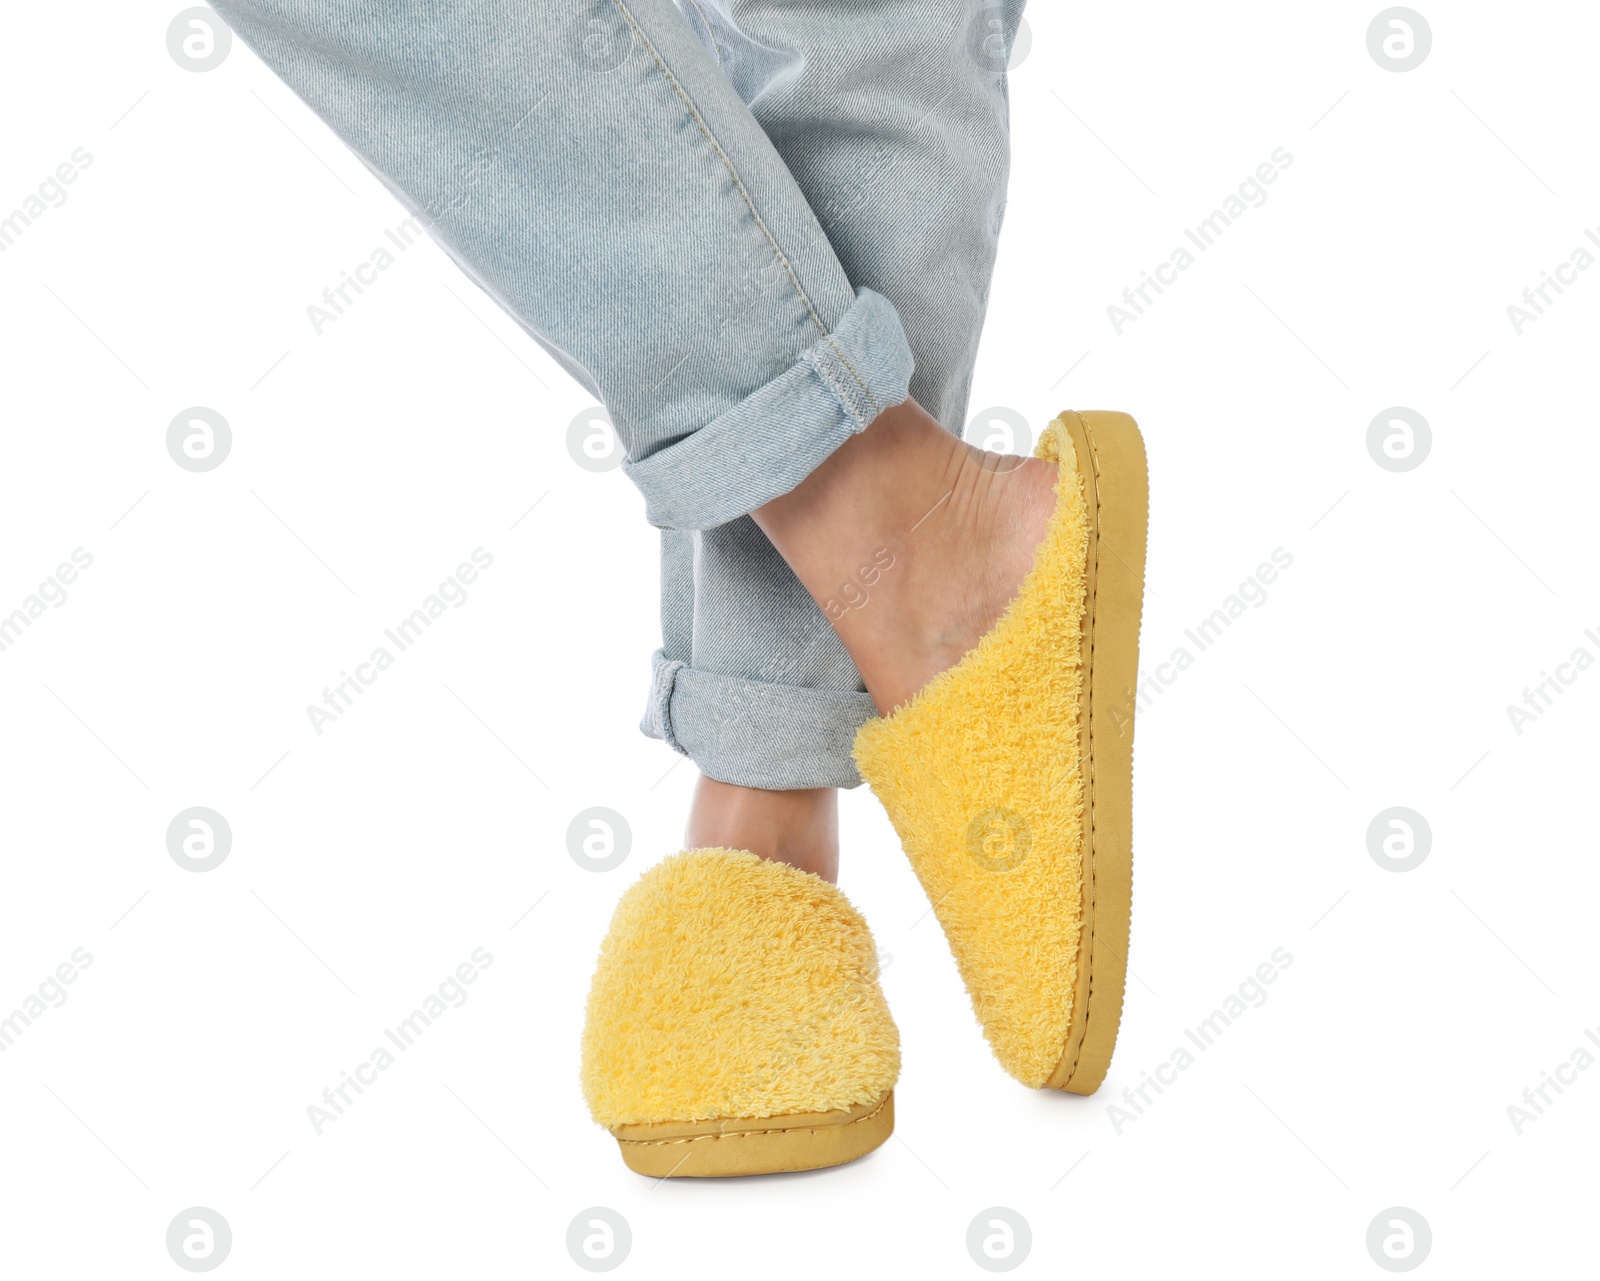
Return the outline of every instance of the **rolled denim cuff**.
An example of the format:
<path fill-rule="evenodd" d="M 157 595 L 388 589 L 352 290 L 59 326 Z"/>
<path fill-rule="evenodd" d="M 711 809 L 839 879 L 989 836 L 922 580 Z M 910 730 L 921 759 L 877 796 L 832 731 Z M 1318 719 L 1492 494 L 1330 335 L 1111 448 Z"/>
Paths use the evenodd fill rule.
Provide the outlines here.
<path fill-rule="evenodd" d="M 734 519 L 791 490 L 852 435 L 863 430 L 881 412 L 906 400 L 914 360 L 897 312 L 884 296 L 863 287 L 833 332 L 809 347 L 788 369 L 700 429 L 640 461 L 625 463 L 624 470 L 645 495 L 647 521 L 660 529 L 708 529 Z"/>
<path fill-rule="evenodd" d="M 858 727 L 878 714 L 869 694 L 863 692 L 827 690 L 759 682 L 703 671 L 668 658 L 658 649 L 650 699 L 641 729 L 692 759 L 703 775 L 734 785 L 774 790 L 828 787 L 853 788 L 861 783 L 851 752 Z"/>

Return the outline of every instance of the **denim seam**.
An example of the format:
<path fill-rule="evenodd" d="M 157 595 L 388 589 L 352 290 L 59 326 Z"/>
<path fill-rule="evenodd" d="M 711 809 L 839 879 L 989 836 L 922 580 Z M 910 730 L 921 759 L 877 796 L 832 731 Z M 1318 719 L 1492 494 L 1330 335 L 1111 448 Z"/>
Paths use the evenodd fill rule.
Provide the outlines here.
<path fill-rule="evenodd" d="M 704 24 L 715 48 L 719 65 L 725 70 L 727 65 L 727 58 L 715 26 L 707 18 L 705 12 L 698 0 L 686 0 L 695 10 Z"/>
<path fill-rule="evenodd" d="M 652 676 L 652 719 L 663 741 L 680 754 L 689 755 L 687 749 L 679 742 L 672 723 L 671 708 L 678 675 L 687 666 L 681 660 L 662 659 Z"/>
<path fill-rule="evenodd" d="M 831 374 L 822 363 L 814 359 L 807 359 L 806 362 L 812 370 L 829 388 L 841 405 L 852 418 L 859 418 L 852 405 L 853 397 L 847 395 L 846 390 Z"/>
<path fill-rule="evenodd" d="M 823 324 L 812 303 L 799 282 L 794 270 L 759 213 L 731 160 L 623 0 L 611 1 L 640 40 L 661 72 L 723 164 L 752 217 L 823 339 L 834 349 L 841 362 L 854 378 L 875 414 L 881 410 L 864 381 Z"/>
<path fill-rule="evenodd" d="M 881 409 L 872 393 L 866 384 L 831 334 L 825 334 L 825 341 L 833 348 L 840 361 L 850 373 L 860 388 L 862 393 L 872 408 L 875 416 Z"/>

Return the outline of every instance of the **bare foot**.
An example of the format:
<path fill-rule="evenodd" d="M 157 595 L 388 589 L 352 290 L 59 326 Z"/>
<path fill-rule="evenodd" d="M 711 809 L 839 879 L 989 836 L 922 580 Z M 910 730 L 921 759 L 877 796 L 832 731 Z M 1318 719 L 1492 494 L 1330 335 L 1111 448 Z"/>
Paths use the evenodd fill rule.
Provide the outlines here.
<path fill-rule="evenodd" d="M 948 434 L 914 400 L 887 411 L 828 458 L 798 488 L 751 513 L 818 603 L 846 645 L 881 715 L 905 703 L 936 675 L 954 665 L 989 631 L 1017 594 L 1055 512 L 1056 463 L 985 453 Z"/>
<path fill-rule="evenodd" d="M 832 788 L 774 791 L 736 786 L 701 776 L 697 785 L 686 830 L 685 847 L 689 849 L 715 847 L 750 851 L 765 859 L 787 863 L 833 883 L 837 877 L 839 850 L 837 791 Z"/>

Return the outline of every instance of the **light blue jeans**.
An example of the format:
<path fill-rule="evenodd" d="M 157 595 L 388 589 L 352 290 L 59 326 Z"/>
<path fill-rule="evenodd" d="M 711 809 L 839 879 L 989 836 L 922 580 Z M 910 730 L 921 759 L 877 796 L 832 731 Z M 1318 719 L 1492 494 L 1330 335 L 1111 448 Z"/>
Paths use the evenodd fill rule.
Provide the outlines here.
<path fill-rule="evenodd" d="M 361 157 L 486 291 L 607 408 L 662 544 L 662 629 L 643 726 L 719 780 L 766 789 L 857 785 L 851 740 L 875 709 L 832 626 L 746 513 L 797 486 L 831 451 L 909 394 L 950 430 L 960 432 L 1001 222 L 1009 157 L 1005 63 L 1024 0 L 680 0 L 524 0 L 213 0 L 218 13 Z"/>

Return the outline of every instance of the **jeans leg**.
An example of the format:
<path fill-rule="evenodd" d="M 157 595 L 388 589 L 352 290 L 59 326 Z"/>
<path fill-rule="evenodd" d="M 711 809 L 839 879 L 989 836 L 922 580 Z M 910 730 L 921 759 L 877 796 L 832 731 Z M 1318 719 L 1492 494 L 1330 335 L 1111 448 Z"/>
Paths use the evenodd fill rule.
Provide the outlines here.
<path fill-rule="evenodd" d="M 851 281 L 889 298 L 897 309 L 916 360 L 910 391 L 948 430 L 961 433 L 1005 201 L 1009 148 L 1005 62 L 1021 14 L 1022 0 L 986 4 L 935 0 L 678 0 L 692 27 L 748 103 L 808 199 Z M 645 730 L 689 749 L 704 773 L 756 787 L 853 786 L 860 782 L 849 755 L 855 729 L 875 712 L 847 655 L 816 606 L 750 521 L 743 520 L 664 545 L 664 633 Z"/>
<path fill-rule="evenodd" d="M 896 307 L 915 357 L 910 394 L 951 431 L 960 434 L 992 275 L 1009 171 L 1008 100 L 1004 65 L 1024 7 L 1020 0 L 679 0 L 709 31 L 727 73 L 750 97 L 751 109 L 804 193 L 851 282 L 886 296 Z"/>
<path fill-rule="evenodd" d="M 851 752 L 856 729 L 877 713 L 846 650 L 815 603 L 752 520 L 747 517 L 708 530 L 662 532 L 662 648 L 654 654 L 651 690 L 641 729 L 691 757 L 704 775 L 741 786 L 774 789 L 859 786 Z"/>
<path fill-rule="evenodd" d="M 895 309 L 879 294 L 854 289 L 781 157 L 671 0 L 215 0 L 220 15 L 388 183 L 460 264 L 608 407 L 653 525 L 702 530 L 726 523 L 792 488 L 845 439 L 906 395 L 912 360 Z"/>

